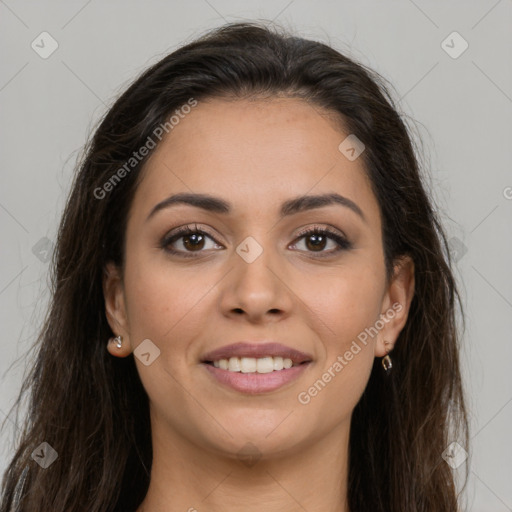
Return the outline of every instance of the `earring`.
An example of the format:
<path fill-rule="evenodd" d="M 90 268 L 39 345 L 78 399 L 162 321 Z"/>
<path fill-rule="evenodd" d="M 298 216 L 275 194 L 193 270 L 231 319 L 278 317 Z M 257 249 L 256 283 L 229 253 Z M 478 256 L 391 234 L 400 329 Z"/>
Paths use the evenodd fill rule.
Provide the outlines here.
<path fill-rule="evenodd" d="M 392 367 L 392 361 L 390 356 L 389 355 L 390 350 L 387 347 L 391 342 L 385 341 L 384 342 L 384 343 L 386 347 L 386 356 L 382 358 L 382 365 L 385 371 L 385 375 L 389 375 Z"/>
<path fill-rule="evenodd" d="M 117 349 L 122 347 L 122 336 L 120 335 L 119 334 L 116 338 L 112 337 L 109 339 L 109 343 L 114 343 L 115 341 Z"/>
<path fill-rule="evenodd" d="M 382 360 L 382 365 L 385 371 L 385 372 L 387 376 L 390 372 L 392 367 L 392 361 L 389 355 L 386 355 Z"/>

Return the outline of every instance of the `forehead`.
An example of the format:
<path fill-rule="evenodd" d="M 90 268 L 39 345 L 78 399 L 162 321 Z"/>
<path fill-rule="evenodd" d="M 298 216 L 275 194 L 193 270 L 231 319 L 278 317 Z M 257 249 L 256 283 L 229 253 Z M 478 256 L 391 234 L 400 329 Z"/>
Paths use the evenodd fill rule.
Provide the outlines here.
<path fill-rule="evenodd" d="M 350 162 L 337 148 L 349 134 L 342 129 L 341 120 L 332 114 L 303 100 L 292 98 L 273 98 L 275 99 L 240 100 L 211 99 L 199 102 L 188 114 L 184 115 L 162 140 L 146 163 L 132 208 L 147 216 L 152 206 L 172 194 L 183 192 L 204 193 L 222 197 L 232 203 L 234 213 L 243 214 L 247 211 L 273 214 L 277 214 L 280 205 L 289 198 L 303 195 L 336 192 L 354 201 L 367 211 L 368 216 L 378 215 L 378 207 L 365 171 L 362 157 Z"/>

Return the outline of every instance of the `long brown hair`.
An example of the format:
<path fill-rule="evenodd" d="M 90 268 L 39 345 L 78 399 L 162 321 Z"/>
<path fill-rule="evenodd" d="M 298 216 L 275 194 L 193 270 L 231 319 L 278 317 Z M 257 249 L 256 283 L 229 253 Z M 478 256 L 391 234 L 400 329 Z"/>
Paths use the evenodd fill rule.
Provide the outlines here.
<path fill-rule="evenodd" d="M 348 499 L 351 512 L 452 512 L 457 510 L 458 494 L 451 467 L 443 460 L 443 452 L 453 440 L 467 450 L 469 433 L 459 363 L 460 330 L 457 305 L 462 311 L 445 234 L 427 190 L 412 136 L 382 77 L 325 44 L 300 38 L 256 22 L 229 24 L 212 31 L 165 57 L 138 77 L 107 112 L 86 147 L 62 217 L 51 268 L 52 298 L 48 313 L 36 344 L 37 358 L 24 382 L 15 407 L 26 393 L 31 395 L 27 415 L 13 458 L 5 473 L 0 512 L 134 511 L 147 493 L 152 457 L 148 398 L 139 378 L 133 357 L 114 358 L 106 350 L 106 342 L 113 334 L 106 319 L 102 283 L 103 270 L 109 260 L 123 267 L 126 219 L 146 157 L 135 164 L 106 193 L 104 185 L 175 111 L 189 101 L 222 96 L 237 98 L 279 94 L 299 98 L 337 114 L 348 129 L 364 143 L 363 161 L 381 210 L 386 269 L 390 277 L 395 259 L 407 253 L 415 262 L 415 293 L 406 324 L 395 345 L 391 376 L 384 376 L 377 359 L 365 391 L 353 412 L 350 442 Z M 45 441 L 59 456 L 44 470 L 30 455 Z"/>

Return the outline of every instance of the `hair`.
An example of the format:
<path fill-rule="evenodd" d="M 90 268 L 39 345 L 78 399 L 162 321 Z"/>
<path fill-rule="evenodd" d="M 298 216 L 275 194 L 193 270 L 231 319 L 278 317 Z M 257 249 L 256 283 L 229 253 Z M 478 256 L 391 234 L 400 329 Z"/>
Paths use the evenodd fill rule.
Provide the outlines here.
<path fill-rule="evenodd" d="M 0 512 L 41 510 L 102 512 L 135 510 L 144 498 L 149 485 L 152 451 L 148 397 L 138 375 L 133 356 L 118 359 L 107 352 L 106 343 L 113 333 L 106 319 L 102 280 L 106 263 L 112 262 L 124 269 L 126 219 L 147 157 L 142 158 L 101 200 L 95 191 L 103 187 L 175 110 L 193 98 L 197 101 L 218 98 L 240 99 L 281 96 L 299 98 L 338 116 L 350 134 L 355 134 L 366 147 L 360 158 L 379 204 L 387 279 L 391 277 L 396 261 L 408 254 L 415 264 L 415 290 L 407 321 L 392 352 L 393 369 L 387 377 L 376 357 L 367 386 L 352 415 L 349 450 L 348 498 L 350 512 L 427 512 L 452 512 L 458 509 L 459 492 L 450 466 L 443 460 L 443 452 L 453 440 L 468 449 L 468 421 L 460 369 L 460 330 L 456 305 L 463 309 L 453 272 L 447 241 L 420 169 L 416 146 L 382 76 L 323 43 L 304 39 L 258 22 L 228 24 L 210 31 L 169 54 L 140 74 L 106 113 L 83 150 L 60 223 L 51 266 L 51 301 L 36 343 L 37 355 L 14 406 L 19 407 L 22 396 L 29 393 L 29 405 L 14 455 L 4 475 Z M 45 470 L 30 456 L 42 442 L 48 442 L 59 457 Z"/>

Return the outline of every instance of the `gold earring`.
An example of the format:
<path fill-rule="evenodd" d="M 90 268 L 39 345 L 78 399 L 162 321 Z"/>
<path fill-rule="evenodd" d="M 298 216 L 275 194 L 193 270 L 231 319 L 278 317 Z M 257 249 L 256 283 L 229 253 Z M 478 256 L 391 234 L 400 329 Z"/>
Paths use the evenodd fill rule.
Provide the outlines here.
<path fill-rule="evenodd" d="M 386 375 L 389 375 L 390 372 L 392 367 L 392 361 L 390 355 L 389 357 L 389 352 L 392 351 L 386 347 L 392 342 L 386 341 L 384 339 L 384 343 L 386 348 L 386 356 L 383 357 L 382 361 L 382 365 L 385 371 Z"/>
<path fill-rule="evenodd" d="M 386 355 L 382 360 L 382 365 L 387 375 L 388 374 L 389 374 L 391 370 L 392 366 L 392 361 L 389 355 Z"/>

